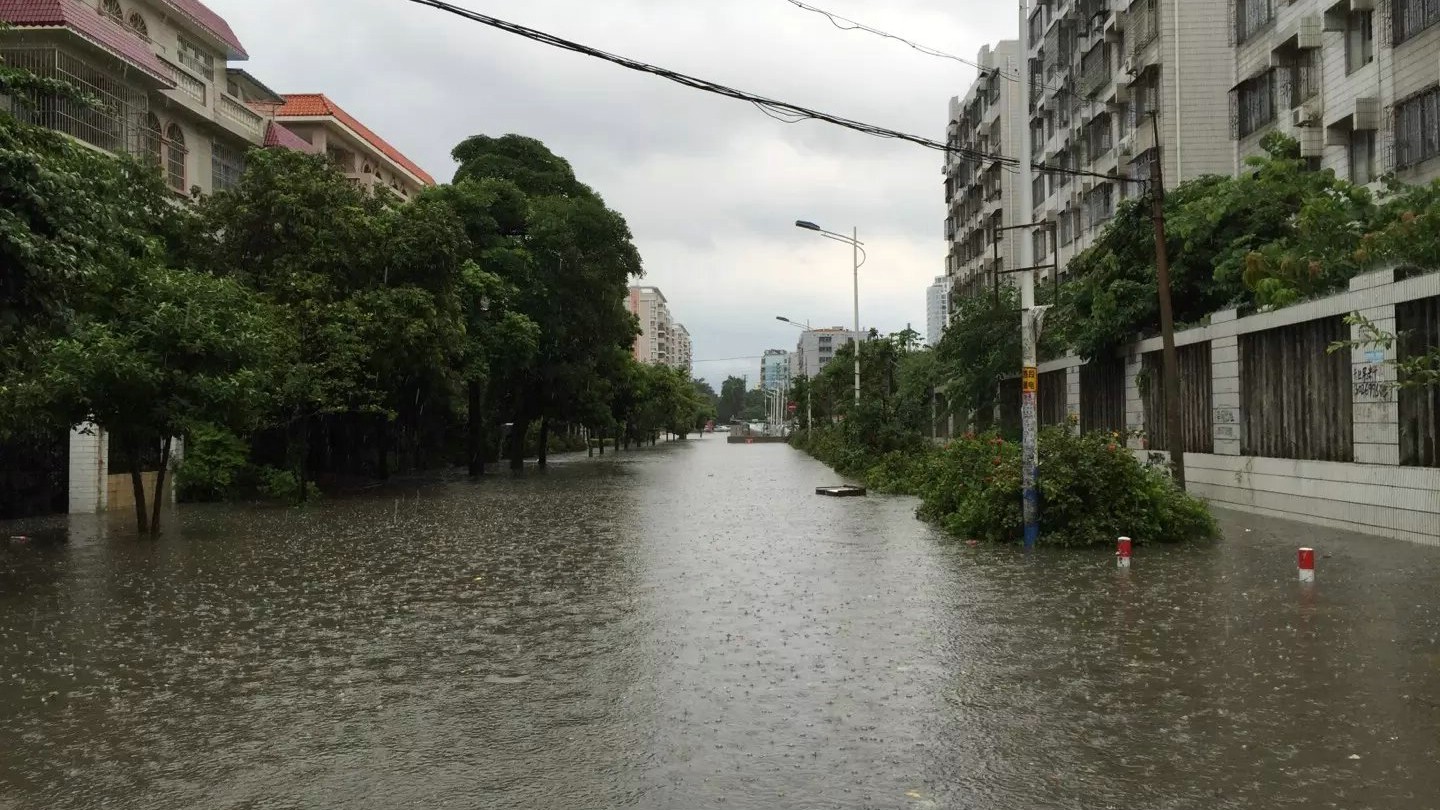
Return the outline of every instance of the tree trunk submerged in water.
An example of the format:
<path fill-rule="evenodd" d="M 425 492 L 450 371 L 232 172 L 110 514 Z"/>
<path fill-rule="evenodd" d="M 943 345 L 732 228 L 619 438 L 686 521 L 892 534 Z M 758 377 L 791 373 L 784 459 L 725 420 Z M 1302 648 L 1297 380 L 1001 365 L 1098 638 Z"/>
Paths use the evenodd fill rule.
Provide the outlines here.
<path fill-rule="evenodd" d="M 483 475 L 485 471 L 485 463 L 482 444 L 482 392 L 481 383 L 477 380 L 471 380 L 468 387 L 467 435 L 467 449 L 469 476 L 476 477 Z"/>
<path fill-rule="evenodd" d="M 154 491 L 154 500 L 149 529 L 152 534 L 158 534 L 161 526 L 161 518 L 164 499 L 166 476 L 172 450 L 173 437 L 167 437 L 163 440 L 160 463 Z"/>
<path fill-rule="evenodd" d="M 525 450 L 525 437 L 528 430 L 529 422 L 528 418 L 517 417 L 513 424 L 509 438 L 509 454 L 510 458 L 509 465 L 511 470 L 522 470 L 524 466 Z"/>
<path fill-rule="evenodd" d="M 147 508 L 148 503 L 145 494 L 139 447 L 138 442 L 130 437 L 123 437 L 123 443 L 128 470 L 131 478 L 136 518 L 137 531 L 143 534 L 149 531 Z"/>

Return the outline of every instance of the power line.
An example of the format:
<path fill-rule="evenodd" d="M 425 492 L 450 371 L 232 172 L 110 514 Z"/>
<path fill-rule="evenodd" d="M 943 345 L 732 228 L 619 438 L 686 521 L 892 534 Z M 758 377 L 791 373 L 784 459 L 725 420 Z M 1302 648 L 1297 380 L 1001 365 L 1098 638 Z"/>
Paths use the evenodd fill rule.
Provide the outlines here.
<path fill-rule="evenodd" d="M 486 15 L 439 0 L 404 0 L 412 3 L 426 6 L 543 44 L 603 60 L 631 70 L 657 76 L 687 87 L 753 104 L 770 116 L 789 123 L 797 123 L 803 120 L 817 120 L 877 137 L 900 140 L 969 159 L 978 163 L 993 161 L 1003 165 L 1019 165 L 1019 159 L 1002 155 L 951 146 L 943 142 L 870 124 L 750 93 L 716 83 L 607 52 L 534 29 Z M 1132 179 L 1121 175 L 1092 172 L 1032 163 L 1037 171 L 1053 174 L 1065 174 L 1126 182 Z"/>
<path fill-rule="evenodd" d="M 958 62 L 977 69 L 980 73 L 982 78 L 992 74 L 997 75 L 1008 81 L 1017 83 L 1021 80 L 1018 75 L 985 66 L 973 61 L 926 46 L 920 45 L 909 39 L 883 31 L 797 0 L 785 0 L 798 8 L 824 16 L 837 28 L 846 31 L 860 31 L 884 38 L 898 41 L 921 53 Z M 1051 87 L 1036 81 L 1031 81 L 1032 91 L 1037 94 L 1042 90 L 1073 98 L 1085 103 L 1103 103 L 1082 95 L 1065 87 Z M 1028 60 L 1028 55 L 1022 55 L 1022 59 Z"/>
<path fill-rule="evenodd" d="M 859 31 L 888 39 L 896 40 L 925 55 L 951 60 L 978 69 L 983 73 L 994 72 L 993 68 L 987 68 L 973 61 L 926 46 L 905 38 L 883 31 L 823 9 L 809 5 L 799 0 L 785 0 L 795 7 L 824 16 L 837 28 L 844 31 Z"/>

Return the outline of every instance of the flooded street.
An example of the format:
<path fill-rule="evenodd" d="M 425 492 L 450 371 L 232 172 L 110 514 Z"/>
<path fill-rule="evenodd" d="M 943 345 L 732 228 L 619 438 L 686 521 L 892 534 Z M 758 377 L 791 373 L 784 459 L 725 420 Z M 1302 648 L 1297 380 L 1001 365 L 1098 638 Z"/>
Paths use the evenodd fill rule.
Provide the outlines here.
<path fill-rule="evenodd" d="M 729 446 L 712 437 L 603 458 L 561 457 L 546 472 L 398 487 L 300 509 L 187 506 L 164 539 L 143 543 L 90 518 L 26 524 L 37 540 L 0 553 L 0 809 L 57 808 L 937 808 L 1440 808 L 1440 550 L 1223 512 L 1227 542 L 1181 550 L 1142 546 L 1130 573 L 1116 572 L 1111 554 L 972 549 L 915 520 L 910 498 L 816 498 L 813 487 L 838 480 L 820 464 L 783 445 Z M 1314 588 L 1295 583 L 1294 547 L 1312 543 L 1323 556 Z"/>

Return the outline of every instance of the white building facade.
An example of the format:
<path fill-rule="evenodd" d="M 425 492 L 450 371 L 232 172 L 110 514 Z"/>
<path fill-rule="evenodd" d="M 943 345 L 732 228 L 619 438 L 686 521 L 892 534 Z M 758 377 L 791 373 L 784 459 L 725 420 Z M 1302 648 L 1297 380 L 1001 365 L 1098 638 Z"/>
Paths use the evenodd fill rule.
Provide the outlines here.
<path fill-rule="evenodd" d="M 947 214 L 943 230 L 947 244 L 946 273 L 963 296 L 972 296 L 998 281 L 1004 268 L 1012 266 L 1020 232 L 1000 230 L 1019 221 L 1018 196 L 1015 192 L 1016 174 L 997 161 L 966 158 L 949 152 L 944 167 Z M 1017 40 L 1008 40 L 982 49 L 976 59 L 983 71 L 964 96 L 950 99 L 947 143 L 955 148 L 1008 156 L 1019 154 L 1020 130 L 1025 124 L 1018 81 L 1012 80 L 1023 70 L 1024 62 Z"/>
<path fill-rule="evenodd" d="M 842 327 L 833 327 L 803 331 L 797 344 L 796 351 L 790 355 L 790 374 L 792 378 L 803 376 L 807 378 L 812 378 L 817 375 L 834 359 L 835 353 L 840 347 L 857 339 L 857 333 Z"/>
<path fill-rule="evenodd" d="M 633 355 L 637 361 L 650 364 L 659 364 L 690 371 L 693 363 L 693 351 L 688 330 L 673 319 L 666 298 L 658 287 L 648 286 L 631 286 L 626 301 L 627 310 L 637 317 L 640 333 L 633 343 Z"/>
<path fill-rule="evenodd" d="M 1278 129 L 1299 141 L 1302 156 L 1352 182 L 1379 186 L 1380 177 L 1393 172 L 1400 181 L 1422 185 L 1440 177 L 1440 76 L 1440 4 L 1423 0 L 1291 0 L 1242 0 L 1234 4 L 1234 83 L 1230 95 L 1235 168 L 1239 170 L 1245 157 L 1256 154 L 1265 135 Z"/>
<path fill-rule="evenodd" d="M 926 337 L 928 345 L 933 347 L 938 345 L 945 329 L 949 324 L 951 309 L 951 297 L 953 286 L 953 279 L 948 276 L 939 276 L 927 290 L 927 328 Z"/>

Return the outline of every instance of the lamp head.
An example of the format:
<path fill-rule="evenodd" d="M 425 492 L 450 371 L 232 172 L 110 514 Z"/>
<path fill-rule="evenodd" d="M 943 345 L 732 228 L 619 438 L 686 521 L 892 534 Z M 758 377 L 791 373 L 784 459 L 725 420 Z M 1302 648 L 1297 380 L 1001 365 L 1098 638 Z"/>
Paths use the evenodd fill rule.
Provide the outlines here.
<path fill-rule="evenodd" d="M 801 220 L 797 220 L 795 223 L 796 227 L 814 231 L 821 231 L 822 229 L 816 224 L 812 222 Z"/>

